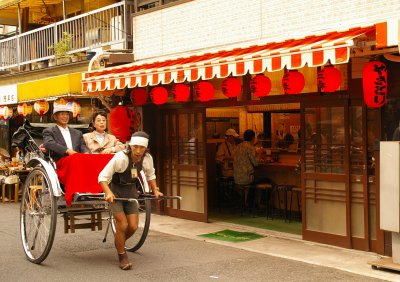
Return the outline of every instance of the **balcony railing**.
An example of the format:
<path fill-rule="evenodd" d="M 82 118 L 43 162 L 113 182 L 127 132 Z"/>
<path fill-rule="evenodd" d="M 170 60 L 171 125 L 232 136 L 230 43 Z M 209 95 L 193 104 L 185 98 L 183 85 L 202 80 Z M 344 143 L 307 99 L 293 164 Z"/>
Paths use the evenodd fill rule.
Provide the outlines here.
<path fill-rule="evenodd" d="M 70 54 L 81 52 L 105 46 L 118 49 L 128 49 L 128 44 L 132 39 L 130 16 L 135 12 L 135 5 L 133 1 L 125 6 L 124 2 L 114 4 L 65 20 L 5 39 L 0 41 L 0 71 L 6 71 L 12 69 L 21 69 L 24 65 L 55 58 L 54 49 L 49 47 L 56 44 L 62 37 L 64 32 L 71 34 L 72 40 Z"/>

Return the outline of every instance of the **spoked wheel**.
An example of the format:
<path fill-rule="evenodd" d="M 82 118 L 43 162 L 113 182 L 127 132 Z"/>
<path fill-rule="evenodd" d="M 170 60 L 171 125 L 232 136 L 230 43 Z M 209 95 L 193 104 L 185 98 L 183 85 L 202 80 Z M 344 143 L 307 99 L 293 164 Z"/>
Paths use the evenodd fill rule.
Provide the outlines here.
<path fill-rule="evenodd" d="M 134 235 L 127 240 L 125 245 L 125 249 L 130 252 L 134 252 L 140 249 L 140 248 L 144 243 L 148 234 L 150 224 L 151 214 L 151 201 L 145 200 L 147 201 L 139 201 L 139 225 L 137 230 Z M 113 233 L 115 233 L 115 221 L 113 217 L 111 210 L 110 212 L 111 224 Z"/>
<path fill-rule="evenodd" d="M 21 215 L 20 218 L 21 234 L 22 244 L 26 255 L 29 261 L 39 264 L 46 259 L 52 247 L 55 234 L 57 217 L 57 206 L 56 199 L 51 188 L 50 180 L 45 170 L 41 167 L 35 167 L 28 175 L 25 182 L 25 188 L 23 192 L 20 211 Z"/>

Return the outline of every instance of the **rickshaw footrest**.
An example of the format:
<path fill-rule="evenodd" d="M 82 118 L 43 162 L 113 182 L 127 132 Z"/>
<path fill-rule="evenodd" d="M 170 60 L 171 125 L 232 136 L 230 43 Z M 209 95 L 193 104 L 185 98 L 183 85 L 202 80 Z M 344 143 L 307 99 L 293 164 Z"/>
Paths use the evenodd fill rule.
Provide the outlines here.
<path fill-rule="evenodd" d="M 75 211 L 67 211 L 63 213 L 64 221 L 64 233 L 68 233 L 71 229 L 71 233 L 75 233 L 75 229 L 90 229 L 94 232 L 98 226 L 98 230 L 102 230 L 102 210 L 82 210 L 78 211 L 74 210 Z M 86 223 L 76 223 L 80 220 L 86 220 Z M 84 216 L 90 216 L 90 218 L 84 218 Z"/>

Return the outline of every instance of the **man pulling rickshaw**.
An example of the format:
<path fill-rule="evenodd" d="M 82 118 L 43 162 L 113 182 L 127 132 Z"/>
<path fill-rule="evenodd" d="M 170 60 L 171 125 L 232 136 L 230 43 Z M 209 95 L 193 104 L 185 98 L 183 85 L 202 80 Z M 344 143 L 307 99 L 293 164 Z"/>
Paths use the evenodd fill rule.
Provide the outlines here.
<path fill-rule="evenodd" d="M 82 136 L 72 128 L 66 126 L 70 116 L 68 108 L 58 107 L 54 109 L 53 116 L 57 123 L 56 127 L 46 129 L 44 133 L 44 147 L 48 149 L 50 155 L 46 155 L 36 144 L 30 132 L 37 134 L 37 130 L 27 124 L 21 127 L 13 136 L 13 143 L 26 151 L 32 156 L 27 166 L 32 167 L 32 172 L 26 177 L 21 203 L 21 236 L 25 254 L 30 261 L 38 264 L 45 260 L 51 249 L 55 234 L 57 215 L 61 206 L 63 210 L 73 213 L 73 210 L 67 210 L 72 205 L 77 204 L 81 206 L 87 205 L 89 209 L 102 203 L 109 214 L 106 236 L 110 225 L 115 235 L 115 244 L 119 259 L 119 267 L 124 270 L 132 269 L 132 265 L 128 259 L 126 251 L 136 251 L 143 245 L 149 229 L 151 210 L 150 200 L 157 199 L 182 199 L 178 196 L 163 196 L 156 184 L 156 177 L 152 157 L 147 151 L 149 136 L 143 132 L 137 132 L 133 134 L 126 149 L 114 155 L 106 154 L 79 154 L 78 152 L 86 152 L 80 145 Z M 68 130 L 71 138 L 73 133 L 79 142 L 73 142 L 65 141 L 67 134 L 59 129 L 58 121 L 62 122 Z M 58 159 L 57 164 L 51 157 L 58 152 Z M 60 134 L 55 138 L 51 133 L 55 131 Z M 71 173 L 78 173 L 78 177 L 72 177 Z M 84 169 L 76 169 L 77 165 Z M 63 183 L 65 187 L 59 184 Z"/>
<path fill-rule="evenodd" d="M 115 201 L 115 198 L 138 198 L 138 191 L 135 186 L 140 185 L 139 178 L 141 173 L 146 178 L 141 181 L 147 181 L 153 193 L 156 198 L 163 196 L 156 184 L 156 179 L 152 156 L 146 151 L 148 146 L 149 136 L 144 132 L 139 131 L 133 134 L 130 140 L 128 149 L 120 152 L 114 156 L 100 173 L 98 180 L 105 194 L 105 200 L 109 203 L 116 222 L 115 243 L 119 259 L 119 267 L 124 270 L 131 269 L 132 265 L 129 261 L 127 255 L 125 248 L 125 241 L 134 234 L 138 227 L 138 206 L 137 202 L 129 202 Z"/>

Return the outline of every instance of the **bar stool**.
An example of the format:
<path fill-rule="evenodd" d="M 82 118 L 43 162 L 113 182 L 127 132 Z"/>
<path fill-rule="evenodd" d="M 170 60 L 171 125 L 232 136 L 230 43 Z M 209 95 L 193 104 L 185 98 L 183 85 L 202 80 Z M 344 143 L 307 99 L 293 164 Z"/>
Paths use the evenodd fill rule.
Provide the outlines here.
<path fill-rule="evenodd" d="M 243 214 L 246 203 L 246 192 L 248 195 L 248 193 L 252 186 L 252 184 L 239 184 L 235 183 L 234 185 L 235 189 L 239 192 L 241 197 L 240 202 L 240 210 L 242 216 Z"/>
<path fill-rule="evenodd" d="M 280 207 L 280 193 L 284 194 L 283 195 L 283 205 L 284 203 L 283 210 L 283 217 L 285 221 L 288 220 L 288 205 L 287 200 L 288 196 L 288 192 L 291 192 L 294 186 L 295 185 L 288 185 L 284 184 L 286 185 L 278 185 L 276 186 L 276 190 L 278 197 L 279 209 Z"/>
<path fill-rule="evenodd" d="M 234 184 L 234 179 L 233 177 L 225 176 L 221 176 L 216 178 L 217 186 L 217 199 L 219 211 L 221 212 L 223 202 L 227 201 L 227 202 L 231 200 L 232 193 Z"/>
<path fill-rule="evenodd" d="M 296 195 L 298 212 L 298 216 L 300 223 L 302 219 L 301 210 L 301 197 L 302 191 L 300 187 L 294 186 L 291 191 L 290 204 L 290 212 L 289 221 L 290 223 L 290 218 L 294 219 L 293 213 L 296 211 L 294 211 L 292 206 L 293 200 L 293 196 Z"/>
<path fill-rule="evenodd" d="M 257 191 L 257 189 L 264 190 L 265 192 L 266 201 L 265 206 L 265 213 L 267 220 L 270 215 L 272 220 L 273 218 L 271 211 L 271 208 L 273 208 L 274 190 L 275 188 L 273 183 L 260 183 L 255 185 Z"/>

